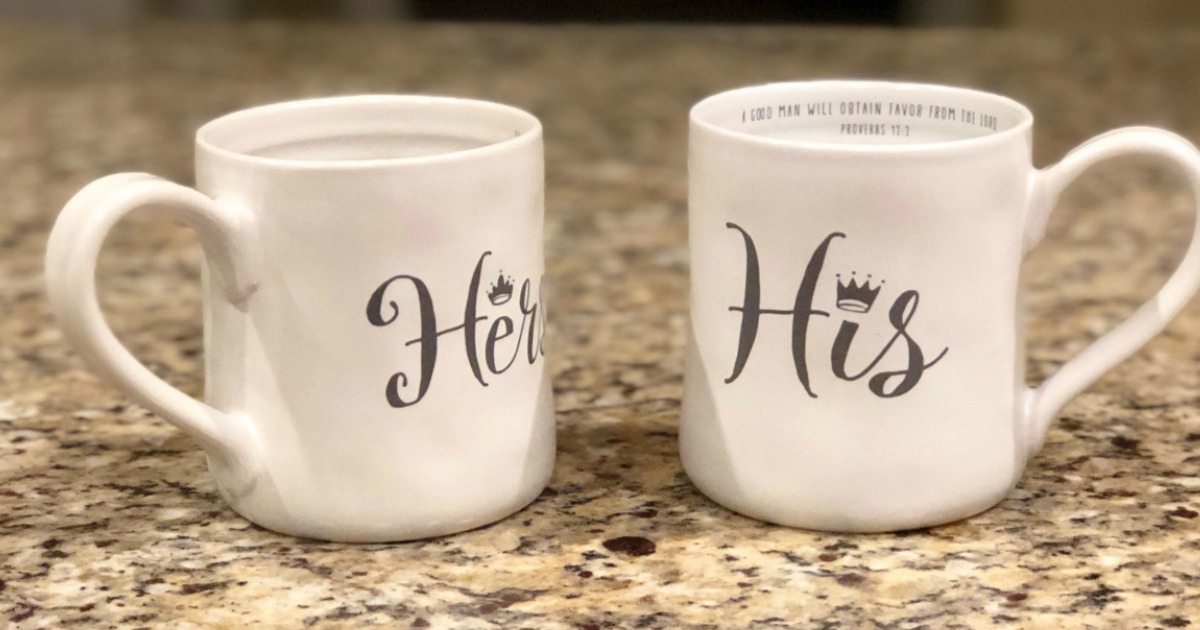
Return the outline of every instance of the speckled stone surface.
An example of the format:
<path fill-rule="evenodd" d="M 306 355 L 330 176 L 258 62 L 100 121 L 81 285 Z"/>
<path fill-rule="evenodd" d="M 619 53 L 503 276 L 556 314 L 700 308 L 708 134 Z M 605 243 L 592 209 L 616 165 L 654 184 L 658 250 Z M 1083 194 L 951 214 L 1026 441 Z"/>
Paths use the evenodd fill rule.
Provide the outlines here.
<path fill-rule="evenodd" d="M 1036 162 L 1043 166 L 1092 134 L 1123 124 L 1158 124 L 1200 139 L 1200 32 L 1069 38 L 1023 33 L 748 29 L 448 27 L 346 29 L 269 26 L 186 28 L 149 25 L 123 31 L 60 31 L 0 26 L 0 628 L 360 628 L 949 628 L 953 627 L 1200 628 L 1200 308 L 1194 305 L 1162 336 L 1067 407 L 1011 498 L 967 522 L 893 535 L 832 535 L 769 526 L 729 513 L 702 497 L 680 470 L 676 442 L 686 310 L 686 110 L 700 96 L 742 84 L 815 77 L 891 77 L 975 86 L 1006 93 L 1028 103 L 1038 116 Z M 191 179 L 191 133 L 202 121 L 243 106 L 305 96 L 361 92 L 419 92 L 484 97 L 526 107 L 544 120 L 548 145 L 548 275 L 554 286 L 552 367 L 559 411 L 560 457 L 549 489 L 528 510 L 490 527 L 428 542 L 365 546 L 318 543 L 280 536 L 248 524 L 220 502 L 194 443 L 92 375 L 49 320 L 39 271 L 47 230 L 61 203 L 91 178 L 117 171 L 148 170 L 185 183 Z M 1192 223 L 1181 180 L 1151 163 L 1131 160 L 1098 168 L 1069 192 L 1052 220 L 1048 242 L 1030 259 L 1030 375 L 1039 380 L 1147 298 L 1179 258 Z M 130 348 L 166 380 L 200 394 L 199 248 L 188 231 L 148 212 L 119 226 L 102 258 L 101 283 L 109 319 Z"/>

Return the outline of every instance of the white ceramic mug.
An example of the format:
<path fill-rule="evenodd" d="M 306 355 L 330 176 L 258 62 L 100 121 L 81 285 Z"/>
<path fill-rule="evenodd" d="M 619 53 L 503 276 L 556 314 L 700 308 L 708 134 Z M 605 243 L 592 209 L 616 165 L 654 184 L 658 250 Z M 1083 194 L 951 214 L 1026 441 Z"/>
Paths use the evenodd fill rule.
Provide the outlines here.
<path fill-rule="evenodd" d="M 1163 156 L 1180 166 L 1200 197 L 1200 153 L 1182 137 L 1147 127 L 1108 132 L 1084 144 L 1051 168 L 1036 171 L 1031 164 L 1031 113 L 1008 98 L 970 90 L 902 83 L 823 81 L 768 85 L 724 92 L 699 102 L 691 112 L 690 160 L 691 333 L 680 440 L 684 468 L 702 492 L 726 507 L 762 520 L 810 529 L 871 532 L 922 527 L 961 519 L 998 503 L 1014 487 L 1027 461 L 1042 443 L 1049 423 L 1069 399 L 1157 334 L 1200 287 L 1200 247 L 1195 236 L 1179 268 L 1154 298 L 1034 390 L 1026 387 L 1020 262 L 1041 237 L 1060 192 L 1085 169 L 1101 160 L 1133 153 Z"/>
<path fill-rule="evenodd" d="M 110 175 L 87 186 L 66 205 L 53 230 L 46 257 L 50 303 L 68 337 L 95 367 L 147 406 L 199 440 L 221 493 L 235 510 L 263 527 L 304 537 L 363 542 L 415 539 L 461 531 L 505 517 L 532 501 L 549 480 L 555 452 L 553 404 L 543 353 L 545 311 L 541 304 L 544 169 L 541 125 L 533 115 L 489 102 L 419 96 L 361 96 L 290 102 L 241 111 L 212 121 L 198 130 L 196 191 L 146 174 Z M 106 232 L 129 211 L 156 206 L 194 227 L 205 253 L 205 403 L 195 400 L 157 378 L 121 345 L 104 321 L 95 292 L 95 262 Z"/>

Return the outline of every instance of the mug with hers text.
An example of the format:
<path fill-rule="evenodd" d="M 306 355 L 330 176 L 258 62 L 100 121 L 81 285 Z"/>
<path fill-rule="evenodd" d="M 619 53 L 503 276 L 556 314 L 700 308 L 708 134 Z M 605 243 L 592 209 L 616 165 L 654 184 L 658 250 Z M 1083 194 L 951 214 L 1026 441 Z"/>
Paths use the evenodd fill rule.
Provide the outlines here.
<path fill-rule="evenodd" d="M 503 518 L 534 500 L 550 476 L 555 450 L 553 407 L 543 348 L 546 313 L 542 304 L 544 171 L 541 124 L 532 115 L 509 106 L 462 99 L 412 96 L 360 96 L 299 101 L 255 108 L 220 117 L 197 131 L 196 190 L 144 174 L 109 175 L 87 186 L 66 205 L 52 232 L 47 253 L 48 297 L 64 331 L 95 368 L 201 443 L 222 496 L 244 517 L 273 530 L 312 538 L 361 542 L 397 541 L 453 533 Z M 105 323 L 95 293 L 95 264 L 104 236 L 126 213 L 150 205 L 172 214 L 194 228 L 205 252 L 205 402 L 196 401 L 155 376 L 123 347 Z"/>
<path fill-rule="evenodd" d="M 1200 152 L 1177 134 L 1150 128 L 1126 128 L 1095 137 L 1044 171 L 1032 167 L 1032 114 L 1014 100 L 978 91 L 929 85 L 856 81 L 822 81 L 776 84 L 728 91 L 699 102 L 691 112 L 689 171 L 689 239 L 691 251 L 691 322 L 680 444 L 685 470 L 702 492 L 728 508 L 769 522 L 821 530 L 874 532 L 931 526 L 970 516 L 1000 502 L 1015 485 L 1027 461 L 1043 442 L 1049 423 L 1068 400 L 1163 329 L 1200 288 L 1200 239 L 1194 237 L 1182 263 L 1155 297 L 1035 389 L 1025 385 L 1021 259 L 1038 243 L 1060 192 L 1086 168 L 1110 157 L 1136 153 L 1162 156 L 1180 167 L 1200 199 Z"/>

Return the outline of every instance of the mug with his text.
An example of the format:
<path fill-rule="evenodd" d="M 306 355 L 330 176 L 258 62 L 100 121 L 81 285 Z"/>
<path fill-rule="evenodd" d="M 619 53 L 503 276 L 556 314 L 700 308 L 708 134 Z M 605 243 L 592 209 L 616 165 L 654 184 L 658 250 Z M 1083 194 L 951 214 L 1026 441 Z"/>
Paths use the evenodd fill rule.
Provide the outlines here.
<path fill-rule="evenodd" d="M 201 443 L 222 496 L 242 515 L 266 528 L 305 537 L 356 542 L 396 541 L 448 534 L 492 522 L 521 509 L 539 494 L 551 474 L 555 449 L 553 406 L 543 347 L 546 314 L 542 304 L 544 171 L 541 124 L 534 116 L 511 107 L 480 101 L 420 96 L 356 96 L 289 102 L 241 111 L 212 121 L 197 131 L 196 191 L 143 173 L 112 175 L 88 185 L 67 204 L 53 229 L 46 258 L 50 303 L 67 336 L 96 368 Z M 175 216 L 195 229 L 205 253 L 205 403 L 195 400 L 156 377 L 123 347 L 104 322 L 95 291 L 95 262 L 107 231 L 127 213 L 149 205 Z"/>
<path fill-rule="evenodd" d="M 689 163 L 689 237 L 691 252 L 691 321 L 680 444 L 685 471 L 704 493 L 727 508 L 767 521 L 810 529 L 866 532 L 909 529 L 953 521 L 983 511 L 1008 495 L 1061 407 L 1091 382 L 1142 346 L 1175 316 L 1200 287 L 1200 221 L 1183 262 L 1156 296 L 1036 389 L 1024 383 L 1024 335 L 1020 268 L 1023 257 L 1038 243 L 1060 192 L 1086 168 L 1110 157 L 1135 153 L 1161 156 L 1180 166 L 1200 199 L 1200 153 L 1180 136 L 1152 128 L 1126 128 L 1095 137 L 1044 171 L 1031 166 L 1032 115 L 1023 105 L 1003 97 L 965 89 L 887 82 L 823 81 L 776 84 L 728 91 L 703 100 L 692 109 Z"/>

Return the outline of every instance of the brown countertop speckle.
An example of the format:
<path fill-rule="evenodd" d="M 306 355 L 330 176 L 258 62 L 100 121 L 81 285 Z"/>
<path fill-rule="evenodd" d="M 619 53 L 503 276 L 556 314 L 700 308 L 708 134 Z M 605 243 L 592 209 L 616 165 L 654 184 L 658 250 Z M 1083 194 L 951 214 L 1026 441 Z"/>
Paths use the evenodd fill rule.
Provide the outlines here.
<path fill-rule="evenodd" d="M 902 32 L 776 28 L 288 27 L 268 24 L 194 28 L 142 23 L 126 30 L 70 30 L 0 25 L 0 626 L 10 628 L 268 627 L 529 628 L 858 628 L 1043 627 L 1200 628 L 1200 307 L 1191 306 L 1168 331 L 1066 408 L 1012 496 L 984 515 L 931 530 L 882 535 L 834 535 L 772 527 L 722 510 L 699 494 L 681 471 L 676 443 L 686 310 L 686 110 L 694 100 L 725 88 L 775 80 L 854 76 L 934 81 L 996 90 L 1026 102 L 1036 113 L 1036 161 L 1043 166 L 1091 135 L 1124 124 L 1157 124 L 1200 139 L 1200 31 L 1094 36 L 969 31 Z M 292 539 L 252 526 L 221 504 L 194 443 L 92 375 L 49 320 L 40 271 L 47 229 L 69 195 L 100 174 L 139 169 L 190 182 L 192 130 L 207 119 L 244 106 L 299 97 L 360 92 L 421 92 L 489 98 L 527 108 L 543 118 L 548 143 L 547 250 L 560 451 L 551 487 L 528 509 L 500 523 L 456 536 L 406 544 L 355 546 Z M 1157 287 L 1180 256 L 1191 225 L 1190 201 L 1177 177 L 1149 162 L 1129 160 L 1096 169 L 1067 194 L 1050 225 L 1050 238 L 1028 263 L 1031 379 L 1040 379 L 1128 313 Z M 102 257 L 101 283 L 109 319 L 133 352 L 171 383 L 200 394 L 199 250 L 190 232 L 148 212 L 119 226 Z"/>

